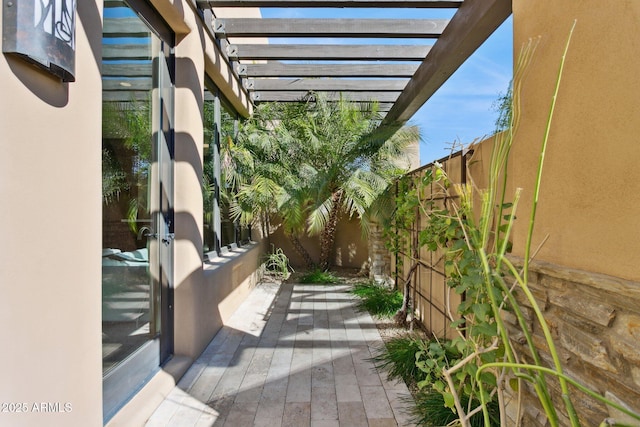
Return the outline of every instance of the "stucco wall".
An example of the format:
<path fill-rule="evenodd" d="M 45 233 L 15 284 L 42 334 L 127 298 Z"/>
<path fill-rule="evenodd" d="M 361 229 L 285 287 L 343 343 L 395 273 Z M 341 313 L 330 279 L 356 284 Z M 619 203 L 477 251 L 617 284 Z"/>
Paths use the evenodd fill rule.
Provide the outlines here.
<path fill-rule="evenodd" d="M 76 82 L 66 84 L 21 60 L 4 55 L 0 55 L 0 201 L 0 222 L 3 228 L 0 250 L 0 340 L 3 349 L 0 353 L 0 402 L 24 404 L 28 413 L 0 413 L 0 426 L 98 426 L 102 424 L 101 279 L 101 74 L 100 76 L 102 2 L 87 0 L 78 2 L 76 38 Z M 35 412 L 34 405 L 54 404 L 44 412 Z"/>
<path fill-rule="evenodd" d="M 228 83 L 230 72 L 228 65 L 220 56 L 211 39 L 198 27 L 202 24 L 198 15 L 187 5 L 182 5 L 187 9 L 180 9 L 183 22 L 192 31 L 181 36 L 175 50 L 176 63 L 175 118 L 175 214 L 176 228 L 174 280 L 175 284 L 175 353 L 194 358 L 204 349 L 221 324 L 222 315 L 218 313 L 217 304 L 223 301 L 257 269 L 255 250 L 251 251 L 241 274 L 225 274 L 224 269 L 215 274 L 202 266 L 203 227 L 202 169 L 204 138 L 202 116 L 205 74 L 225 88 L 227 93 L 232 85 Z M 227 300 L 228 308 L 223 302 L 221 310 L 233 310 L 240 302 L 233 299 Z M 243 93 L 235 92 L 236 101 L 231 100 L 232 104 L 248 102 Z"/>
<path fill-rule="evenodd" d="M 527 70 L 522 92 L 522 117 L 512 154 L 517 159 L 510 171 L 514 184 L 523 188 L 521 211 L 528 212 L 531 205 L 532 182 L 563 49 L 575 18 L 577 22 L 566 61 L 547 151 L 536 230 L 536 243 L 549 233 L 549 241 L 538 255 L 538 259 L 574 268 L 607 274 L 631 280 L 640 280 L 637 258 L 640 248 L 640 229 L 637 225 L 637 217 L 640 210 L 640 170 L 637 166 L 640 150 L 636 140 L 640 134 L 640 80 L 637 76 L 640 66 L 638 29 L 640 25 L 640 3 L 634 0 L 620 0 L 612 8 L 594 0 L 561 2 L 550 0 L 535 1 L 515 0 L 514 5 L 514 45 L 516 50 L 530 38 L 541 36 L 535 57 Z M 514 249 L 521 256 L 525 227 L 517 227 Z M 606 27 L 610 32 L 596 31 Z"/>
<path fill-rule="evenodd" d="M 102 243 L 101 175 L 102 95 L 101 67 L 102 53 L 102 1 L 78 1 L 76 39 L 76 82 L 65 84 L 23 61 L 4 55 L 0 56 L 0 151 L 0 219 L 4 227 L 0 244 L 0 342 L 4 343 L 0 358 L 0 403 L 17 403 L 6 410 L 28 410 L 29 414 L 0 412 L 0 426 L 92 427 L 102 425 L 101 253 Z M 204 76 L 206 72 L 240 113 L 247 116 L 251 109 L 245 93 L 241 92 L 229 67 L 200 23 L 190 1 L 152 0 L 176 34 L 175 203 L 175 357 L 111 420 L 110 425 L 141 425 L 248 292 L 257 281 L 257 262 L 263 249 L 260 244 L 234 255 L 218 266 L 202 266 L 202 206 L 201 185 L 203 129 L 201 120 Z"/>
<path fill-rule="evenodd" d="M 336 267 L 341 267 L 354 269 L 358 269 L 362 268 L 364 264 L 368 262 L 368 242 L 363 238 L 359 220 L 355 219 L 350 219 L 345 216 L 340 219 L 337 226 L 336 238 L 334 246 L 334 250 L 331 255 L 332 265 Z M 272 234 L 269 238 L 269 245 L 273 245 L 273 247 L 266 248 L 270 251 L 280 248 L 285 253 L 294 269 L 306 268 L 305 263 L 301 256 L 295 251 L 290 241 L 283 232 L 281 227 L 275 226 Z M 314 262 L 319 262 L 320 250 L 319 236 L 304 236 L 300 240 L 309 253 Z"/>

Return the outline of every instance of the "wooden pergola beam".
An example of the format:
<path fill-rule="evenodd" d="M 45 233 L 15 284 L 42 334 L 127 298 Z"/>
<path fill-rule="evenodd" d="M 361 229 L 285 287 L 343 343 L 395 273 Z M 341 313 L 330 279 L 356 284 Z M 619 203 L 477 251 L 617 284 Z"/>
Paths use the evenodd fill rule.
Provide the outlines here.
<path fill-rule="evenodd" d="M 102 58 L 106 60 L 151 60 L 151 48 L 146 44 L 103 44 Z"/>
<path fill-rule="evenodd" d="M 244 82 L 246 89 L 260 91 L 285 91 L 289 90 L 298 91 L 320 91 L 341 92 L 378 91 L 383 92 L 387 91 L 398 92 L 402 91 L 407 83 L 408 79 L 369 79 L 365 80 L 347 79 L 268 79 L 249 79 Z"/>
<path fill-rule="evenodd" d="M 377 104 L 378 107 L 378 111 L 381 112 L 387 113 L 390 109 L 392 107 L 393 103 L 389 103 L 381 102 Z"/>
<path fill-rule="evenodd" d="M 299 19 L 275 18 L 220 18 L 214 20 L 213 29 L 218 37 L 329 37 L 352 38 L 438 38 L 444 30 L 450 20 L 444 19 Z"/>
<path fill-rule="evenodd" d="M 128 7 L 124 0 L 105 0 L 104 2 L 104 6 L 105 8 L 122 7 Z"/>
<path fill-rule="evenodd" d="M 431 49 L 431 45 L 341 45 L 287 44 L 232 44 L 227 47 L 227 53 L 230 58 L 244 60 L 363 60 L 372 61 L 376 60 L 395 61 L 422 61 Z"/>
<path fill-rule="evenodd" d="M 368 102 L 393 103 L 401 92 L 395 92 L 326 92 L 327 100 L 336 101 L 342 96 L 345 100 L 357 102 Z M 309 93 L 309 91 L 255 91 L 250 93 L 251 98 L 255 103 L 264 102 L 296 102 L 304 99 Z"/>
<path fill-rule="evenodd" d="M 148 27 L 138 18 L 105 18 L 103 21 L 103 37 L 133 37 L 137 38 L 144 37 L 150 37 L 151 33 Z"/>
<path fill-rule="evenodd" d="M 399 78 L 411 78 L 418 68 L 418 64 L 284 64 L 276 61 L 263 64 L 237 64 L 237 72 L 240 76 L 247 77 L 355 77 L 384 78 L 382 77 Z"/>
<path fill-rule="evenodd" d="M 198 7 L 202 8 L 229 7 L 250 7 L 254 8 L 267 7 L 290 8 L 296 7 L 313 8 L 458 8 L 463 2 L 463 0 L 197 0 Z"/>
<path fill-rule="evenodd" d="M 116 76 L 121 77 L 144 77 L 152 75 L 152 69 L 151 60 L 147 63 L 142 64 L 138 63 L 103 63 L 102 68 L 102 76 L 112 77 Z"/>
<path fill-rule="evenodd" d="M 384 120 L 384 124 L 404 123 L 410 119 L 418 110 L 472 54 L 511 14 L 511 0 L 465 0 L 454 16 L 449 24 L 409 82 Z"/>

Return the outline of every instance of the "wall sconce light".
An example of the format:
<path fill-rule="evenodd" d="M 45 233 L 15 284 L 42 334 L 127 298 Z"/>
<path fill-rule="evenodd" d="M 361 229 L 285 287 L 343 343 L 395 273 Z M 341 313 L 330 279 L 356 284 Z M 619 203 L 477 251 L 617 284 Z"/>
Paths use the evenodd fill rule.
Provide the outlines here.
<path fill-rule="evenodd" d="M 46 70 L 66 82 L 75 82 L 75 43 L 76 9 L 77 0 L 3 0 L 3 32 L 2 51 L 6 54 L 15 55 Z"/>

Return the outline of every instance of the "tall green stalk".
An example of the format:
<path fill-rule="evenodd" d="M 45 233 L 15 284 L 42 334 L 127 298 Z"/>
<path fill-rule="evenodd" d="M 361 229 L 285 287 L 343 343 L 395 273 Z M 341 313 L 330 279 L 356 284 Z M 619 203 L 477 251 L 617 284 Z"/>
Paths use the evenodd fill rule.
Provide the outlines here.
<path fill-rule="evenodd" d="M 569 390 L 550 330 L 541 310 L 528 285 L 528 275 L 536 211 L 539 198 L 543 167 L 551 126 L 567 53 L 575 25 L 575 21 L 567 39 L 561 61 L 538 162 L 533 203 L 525 247 L 525 259 L 522 277 L 507 258 L 504 250 L 506 241 L 513 222 L 513 208 L 502 245 L 496 252 L 496 272 L 501 272 L 500 267 L 504 263 L 514 277 L 533 309 L 547 343 L 561 387 L 563 401 L 573 427 L 580 425 L 576 412 L 569 395 Z M 501 197 L 502 201 L 499 211 L 498 224 L 495 230 L 497 243 L 499 243 L 500 224 L 503 217 L 504 197 L 506 192 L 507 174 L 506 168 L 515 127 L 513 122 L 508 131 L 507 143 L 497 142 L 492 161 L 489 192 L 493 194 L 496 190 L 493 183 L 502 173 L 503 177 Z M 534 371 L 522 364 L 514 363 L 512 358 L 508 357 L 509 362 L 505 362 L 494 365 L 503 368 L 509 367 L 513 369 L 516 376 L 521 375 L 520 370 L 525 369 L 531 371 L 526 377 L 531 380 L 539 400 L 552 426 L 559 426 L 559 418 L 550 396 L 544 375 L 538 371 Z M 501 285 L 505 296 L 515 310 L 515 314 L 535 363 L 538 367 L 542 363 L 518 305 L 510 291 Z M 494 270 L 485 260 L 487 255 L 480 251 L 486 278 L 490 277 Z M 488 219 L 484 219 L 483 235 L 488 236 L 490 232 Z M 499 331 L 507 349 L 509 345 L 506 332 Z M 499 330 L 505 326 L 497 313 L 496 320 Z M 487 285 L 502 284 L 501 277 L 487 283 Z M 482 215 L 491 215 L 487 210 L 493 207 L 484 205 Z M 480 375 L 482 368 L 476 376 L 481 390 L 483 386 Z M 491 301 L 495 313 L 499 311 L 493 297 Z M 512 114 L 512 120 L 517 120 L 519 114 Z M 484 407 L 485 420 L 488 420 L 488 413 Z M 517 88 L 514 92 L 514 98 L 520 94 Z M 481 391 L 480 395 L 483 399 L 485 393 Z M 489 197 L 490 202 L 495 198 Z M 483 407 L 487 403 L 483 400 Z"/>
<path fill-rule="evenodd" d="M 640 415 L 631 411 L 625 407 L 602 396 L 586 387 L 580 383 L 565 374 L 564 374 L 552 369 L 537 365 L 518 363 L 488 363 L 478 368 L 478 376 L 485 370 L 495 368 L 508 368 L 517 369 L 524 368 L 529 370 L 536 371 L 557 377 L 560 380 L 572 385 L 582 392 L 599 401 L 618 410 L 627 415 L 639 421 L 640 421 Z M 616 423 L 617 426 L 623 427 L 626 425 Z"/>
<path fill-rule="evenodd" d="M 502 133 L 497 135 L 490 162 L 488 191 L 484 192 L 480 220 L 482 240 L 476 248 L 483 267 L 487 295 L 490 301 L 499 333 L 505 349 L 505 358 L 511 363 L 516 362 L 507 329 L 501 315 L 501 311 L 504 301 L 496 298 L 492 288 L 498 285 L 502 295 L 514 312 L 527 343 L 534 361 L 538 365 L 542 363 L 523 314 L 509 288 L 505 285 L 501 275 L 503 259 L 505 260 L 520 193 L 520 188 L 516 192 L 513 203 L 506 204 L 506 191 L 508 179 L 508 162 L 514 136 L 518 126 L 520 88 L 523 76 L 535 50 L 536 45 L 531 42 L 523 48 L 518 60 L 514 80 L 512 108 L 510 126 Z M 552 402 L 545 378 L 530 371 L 526 377 L 531 379 L 535 390 L 541 404 L 548 415 L 552 426 L 558 426 L 558 417 Z M 487 402 L 483 400 L 483 411 L 487 423 L 489 415 L 486 406 Z M 507 218 L 506 228 L 502 226 L 503 218 Z M 507 208 L 511 209 L 511 215 L 504 215 Z M 497 213 L 494 212 L 498 198 Z M 484 393 L 479 394 L 484 398 Z M 493 267 L 491 261 L 495 263 Z"/>
<path fill-rule="evenodd" d="M 531 258 L 531 249 L 537 209 L 538 204 L 545 157 L 558 94 L 562 78 L 564 67 L 572 36 L 576 25 L 576 21 L 574 21 L 568 36 L 560 63 L 559 69 L 544 136 L 539 158 L 538 166 L 534 191 L 534 195 L 525 249 L 523 276 L 522 281 L 519 281 L 520 287 L 525 294 L 533 309 L 540 324 L 551 354 L 555 368 L 559 375 L 559 379 L 563 398 L 572 426 L 579 426 L 580 424 L 574 407 L 570 398 L 568 385 L 562 374 L 563 370 L 561 362 L 547 322 L 544 318 L 541 310 L 528 286 L 529 265 Z"/>
<path fill-rule="evenodd" d="M 530 262 L 536 252 L 531 250 L 545 157 L 565 62 L 575 26 L 574 22 L 564 47 L 539 156 L 534 186 L 534 194 L 526 237 L 524 268 L 520 271 L 507 256 L 521 192 L 518 188 L 511 203 L 507 203 L 508 163 L 520 113 L 519 100 L 523 74 L 531 59 L 535 44 L 531 43 L 523 49 L 517 64 L 513 85 L 511 124 L 502 134 L 496 135 L 489 168 L 489 182 L 486 190 L 478 192 L 481 202 L 479 216 L 474 211 L 474 185 L 455 185 L 455 194 L 449 194 L 451 183 L 443 168 L 437 164 L 416 181 L 416 189 L 404 193 L 396 205 L 396 223 L 411 230 L 405 219 L 419 211 L 427 225 L 415 236 L 418 250 L 423 247 L 434 252 L 443 251 L 448 284 L 455 292 L 467 295 L 458 308 L 458 321 L 451 315 L 452 327 L 457 327 L 460 336 L 445 344 L 435 342 L 416 354 L 416 367 L 430 376 L 418 386 L 428 387 L 442 394 L 446 406 L 458 414 L 461 427 L 468 427 L 470 417 L 482 410 L 485 426 L 489 427 L 492 421 L 487 407 L 497 399 L 501 407 L 501 425 L 507 425 L 503 394 L 507 374 L 531 384 L 550 425 L 560 427 L 560 410 L 564 407 L 572 427 L 580 427 L 580 422 L 569 393 L 569 385 L 639 420 L 640 416 L 588 389 L 565 374 L 548 324 L 529 286 Z M 534 339 L 534 333 L 513 290 L 521 291 L 528 305 L 532 308 L 552 360 L 551 367 L 546 367 Z M 523 337 L 521 344 L 528 352 L 529 364 L 520 361 L 504 317 L 505 311 L 511 312 Z M 554 401 L 548 383 L 549 375 L 559 381 L 562 401 Z M 462 404 L 466 397 L 477 397 L 481 403 L 480 408 Z M 459 355 L 453 358 L 443 356 L 446 346 L 455 347 Z M 447 201 L 460 200 L 444 208 L 436 202 L 444 197 Z M 511 285 L 506 280 L 515 280 Z"/>

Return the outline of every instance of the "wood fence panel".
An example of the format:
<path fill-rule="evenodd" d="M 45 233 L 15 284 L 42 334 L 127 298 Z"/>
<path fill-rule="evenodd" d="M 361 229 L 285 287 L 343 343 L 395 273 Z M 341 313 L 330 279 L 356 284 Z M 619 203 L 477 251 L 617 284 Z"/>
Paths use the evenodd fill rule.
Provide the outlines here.
<path fill-rule="evenodd" d="M 457 319 L 457 307 L 462 301 L 465 295 L 459 295 L 448 287 L 445 269 L 445 258 L 443 250 L 430 251 L 425 245 L 414 252 L 414 246 L 418 241 L 418 234 L 427 227 L 429 219 L 418 209 L 406 247 L 402 256 L 397 257 L 396 273 L 401 274 L 403 284 L 413 262 L 412 255 L 417 253 L 419 266 L 412 281 L 410 293 L 415 317 L 427 331 L 441 338 L 452 338 L 458 333 L 450 327 L 452 319 Z M 458 197 L 453 185 L 447 188 L 443 187 L 442 183 L 434 183 L 424 189 L 421 195 L 421 200 L 431 200 L 435 208 L 451 211 L 454 204 L 458 203 Z M 466 184 L 466 157 L 464 152 L 458 152 L 447 158 L 439 161 L 450 180 L 452 184 Z M 435 164 L 430 164 L 411 173 L 419 180 L 429 171 L 434 174 L 436 170 Z"/>

